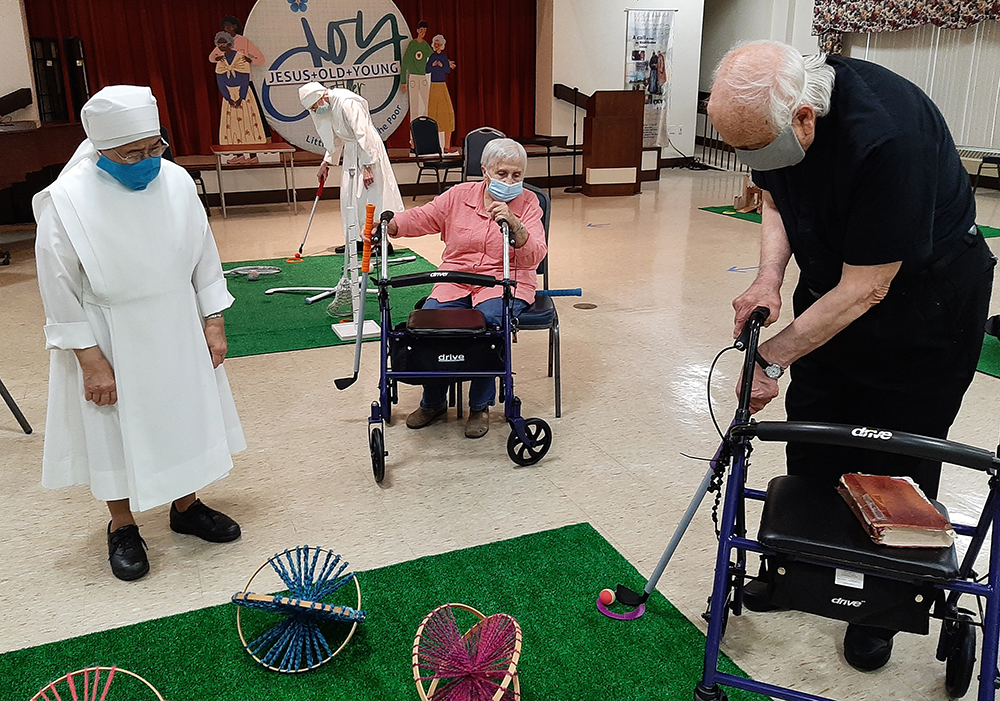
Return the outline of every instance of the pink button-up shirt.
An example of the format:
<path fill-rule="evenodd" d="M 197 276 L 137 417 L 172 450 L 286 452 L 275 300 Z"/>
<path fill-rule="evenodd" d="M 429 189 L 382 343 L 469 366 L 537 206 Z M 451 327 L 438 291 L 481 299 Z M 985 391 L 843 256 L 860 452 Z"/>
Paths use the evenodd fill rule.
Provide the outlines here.
<path fill-rule="evenodd" d="M 440 232 L 445 248 L 440 269 L 489 275 L 499 279 L 503 279 L 503 240 L 498 224 L 488 217 L 484 202 L 486 182 L 457 184 L 427 204 L 395 215 L 399 237 L 415 237 Z M 511 275 L 517 282 L 514 296 L 530 304 L 534 301 L 537 277 L 536 269 L 547 253 L 541 208 L 534 193 L 526 190 L 508 204 L 511 213 L 524 224 L 528 237 L 526 244 L 511 251 Z M 482 287 L 450 283 L 437 283 L 430 295 L 442 303 L 472 295 L 473 305 L 502 295 L 502 287 Z"/>

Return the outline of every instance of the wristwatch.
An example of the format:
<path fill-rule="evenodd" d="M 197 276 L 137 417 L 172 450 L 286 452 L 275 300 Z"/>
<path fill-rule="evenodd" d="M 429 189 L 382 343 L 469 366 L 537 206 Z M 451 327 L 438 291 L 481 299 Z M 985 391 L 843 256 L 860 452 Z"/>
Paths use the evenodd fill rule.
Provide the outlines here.
<path fill-rule="evenodd" d="M 762 368 L 766 376 L 771 379 L 779 379 L 784 373 L 784 368 L 776 363 L 771 363 L 766 360 L 757 352 L 755 360 L 758 365 Z"/>

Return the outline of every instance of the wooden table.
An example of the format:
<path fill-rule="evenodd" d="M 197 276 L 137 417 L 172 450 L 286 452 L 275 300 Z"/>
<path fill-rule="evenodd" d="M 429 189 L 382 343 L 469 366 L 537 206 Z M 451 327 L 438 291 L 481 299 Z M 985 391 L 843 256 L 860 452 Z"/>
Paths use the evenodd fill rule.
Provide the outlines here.
<path fill-rule="evenodd" d="M 222 173 L 223 157 L 244 154 L 252 154 L 279 153 L 283 169 L 286 198 L 290 208 L 297 214 L 297 196 L 294 179 L 294 155 L 297 149 L 289 144 L 281 143 L 277 144 L 212 145 L 212 150 L 216 160 L 216 167 L 221 205 L 224 219 L 227 215 L 225 196 Z"/>

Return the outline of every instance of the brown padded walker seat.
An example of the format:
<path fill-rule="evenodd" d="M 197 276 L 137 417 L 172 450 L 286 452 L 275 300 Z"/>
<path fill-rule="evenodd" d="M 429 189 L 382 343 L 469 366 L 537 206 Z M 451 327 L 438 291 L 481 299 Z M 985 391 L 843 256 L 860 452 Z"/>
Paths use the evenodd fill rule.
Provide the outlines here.
<path fill-rule="evenodd" d="M 882 546 L 873 542 L 858 519 L 837 491 L 831 487 L 821 487 L 807 477 L 786 475 L 774 478 L 769 482 L 758 534 L 758 541 L 766 547 L 793 558 L 797 556 L 830 564 L 857 565 L 888 573 L 911 575 L 919 579 L 944 581 L 957 579 L 959 571 L 955 547 L 945 548 L 903 548 Z M 948 519 L 948 512 L 942 504 L 932 501 L 935 507 Z"/>
<path fill-rule="evenodd" d="M 409 332 L 417 336 L 471 336 L 481 334 L 486 331 L 486 325 L 484 317 L 481 311 L 474 309 L 418 309 L 410 312 L 406 327 Z"/>

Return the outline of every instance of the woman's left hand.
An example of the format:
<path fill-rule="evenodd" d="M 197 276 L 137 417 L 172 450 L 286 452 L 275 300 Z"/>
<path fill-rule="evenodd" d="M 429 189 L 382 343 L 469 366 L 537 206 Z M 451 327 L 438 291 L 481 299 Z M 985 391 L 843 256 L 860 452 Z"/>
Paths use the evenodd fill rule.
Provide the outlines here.
<path fill-rule="evenodd" d="M 218 368 L 223 362 L 226 356 L 228 347 L 224 327 L 224 318 L 205 319 L 205 324 L 204 331 L 208 347 L 210 351 L 214 368 Z"/>
<path fill-rule="evenodd" d="M 514 233 L 514 248 L 521 248 L 527 241 L 527 232 L 521 221 L 512 214 L 506 202 L 494 201 L 487 208 L 488 213 L 494 221 L 505 220 L 508 224 L 511 232 Z"/>

